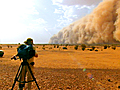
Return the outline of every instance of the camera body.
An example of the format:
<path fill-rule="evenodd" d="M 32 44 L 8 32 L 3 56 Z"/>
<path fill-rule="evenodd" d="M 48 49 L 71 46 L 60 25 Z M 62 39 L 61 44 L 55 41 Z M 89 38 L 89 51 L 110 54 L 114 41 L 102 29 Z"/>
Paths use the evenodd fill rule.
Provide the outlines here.
<path fill-rule="evenodd" d="M 17 55 L 13 56 L 11 59 L 17 60 L 16 56 L 17 56 L 21 59 L 20 60 L 22 59 L 24 61 L 33 57 L 34 55 L 35 57 L 35 50 L 34 50 L 32 45 L 27 45 L 24 44 L 20 45 L 17 49 L 17 53 L 18 51 Z"/>

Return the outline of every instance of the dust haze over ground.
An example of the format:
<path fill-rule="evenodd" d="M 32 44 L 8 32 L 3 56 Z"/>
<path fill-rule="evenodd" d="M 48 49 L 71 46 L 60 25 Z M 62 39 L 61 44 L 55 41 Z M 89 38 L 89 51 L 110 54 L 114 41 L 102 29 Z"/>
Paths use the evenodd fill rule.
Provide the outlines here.
<path fill-rule="evenodd" d="M 76 21 L 69 25 L 70 26 L 65 27 L 61 30 L 55 35 L 53 35 L 50 39 L 49 43 L 56 44 L 82 44 L 96 44 L 113 43 L 119 43 L 120 39 L 120 25 L 119 27 L 120 21 L 120 0 L 104 0 L 88 15 L 87 15 L 79 20 Z"/>

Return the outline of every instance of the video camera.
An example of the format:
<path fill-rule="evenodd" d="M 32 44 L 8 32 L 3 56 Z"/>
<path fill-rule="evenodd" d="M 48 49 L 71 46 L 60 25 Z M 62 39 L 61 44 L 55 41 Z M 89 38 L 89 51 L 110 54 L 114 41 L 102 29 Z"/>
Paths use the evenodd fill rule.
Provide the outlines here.
<path fill-rule="evenodd" d="M 34 50 L 32 45 L 27 45 L 24 44 L 20 45 L 17 49 L 17 53 L 18 51 L 17 55 L 13 56 L 11 59 L 17 60 L 17 57 L 15 56 L 18 56 L 20 60 L 23 59 L 23 61 L 31 58 L 34 56 L 35 56 L 35 50 Z"/>

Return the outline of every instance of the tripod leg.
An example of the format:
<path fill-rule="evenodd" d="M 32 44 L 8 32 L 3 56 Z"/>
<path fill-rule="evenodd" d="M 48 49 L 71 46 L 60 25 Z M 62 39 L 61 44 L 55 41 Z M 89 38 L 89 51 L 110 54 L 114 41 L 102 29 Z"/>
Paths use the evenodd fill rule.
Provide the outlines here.
<path fill-rule="evenodd" d="M 37 83 L 36 78 L 35 78 L 29 65 L 28 63 L 28 70 L 29 70 L 31 75 L 37 86 L 38 90 L 40 90 L 40 89 Z"/>
<path fill-rule="evenodd" d="M 20 73 L 19 84 L 19 90 L 23 90 L 23 89 L 25 86 L 26 81 L 25 80 L 27 71 L 27 67 L 23 62 L 23 66 L 22 69 Z"/>
<path fill-rule="evenodd" d="M 15 77 L 13 85 L 11 90 L 13 90 L 13 89 L 15 85 L 16 81 L 18 81 L 18 78 L 20 74 L 19 73 L 22 66 L 22 64 L 21 64 Z M 18 74 L 19 74 L 19 75 L 18 76 Z"/>

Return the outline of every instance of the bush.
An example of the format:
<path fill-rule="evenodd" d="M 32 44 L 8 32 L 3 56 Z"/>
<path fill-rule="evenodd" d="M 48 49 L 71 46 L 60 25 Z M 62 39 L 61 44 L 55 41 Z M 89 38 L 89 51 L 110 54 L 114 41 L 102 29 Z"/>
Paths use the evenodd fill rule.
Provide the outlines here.
<path fill-rule="evenodd" d="M 90 51 L 93 51 L 93 49 L 90 49 Z"/>
<path fill-rule="evenodd" d="M 82 48 L 83 52 L 85 49 L 83 46 Z"/>
<path fill-rule="evenodd" d="M 81 45 L 83 52 L 85 50 L 86 46 L 87 45 L 83 44 Z"/>
<path fill-rule="evenodd" d="M 112 46 L 112 50 L 113 48 L 115 51 L 116 47 L 117 46 Z"/>
<path fill-rule="evenodd" d="M 92 46 L 92 50 L 96 49 L 95 48 L 95 46 Z"/>
<path fill-rule="evenodd" d="M 68 45 L 69 44 L 64 45 L 67 47 Z"/>
<path fill-rule="evenodd" d="M 57 45 L 57 48 L 59 48 L 59 45 Z"/>
<path fill-rule="evenodd" d="M 63 49 L 67 49 L 67 47 L 63 47 Z"/>
<path fill-rule="evenodd" d="M 54 45 L 54 48 L 56 48 L 56 45 Z"/>
<path fill-rule="evenodd" d="M 107 45 L 104 45 L 104 49 L 107 49 Z"/>
<path fill-rule="evenodd" d="M 99 51 L 97 49 L 94 51 Z"/>
<path fill-rule="evenodd" d="M 45 47 L 42 47 L 43 50 L 45 50 Z"/>
<path fill-rule="evenodd" d="M 107 47 L 110 48 L 109 44 Z"/>
<path fill-rule="evenodd" d="M 86 45 L 84 44 L 81 45 L 82 48 L 86 48 Z"/>
<path fill-rule="evenodd" d="M 76 51 L 78 49 L 78 45 L 77 44 L 74 48 Z"/>

